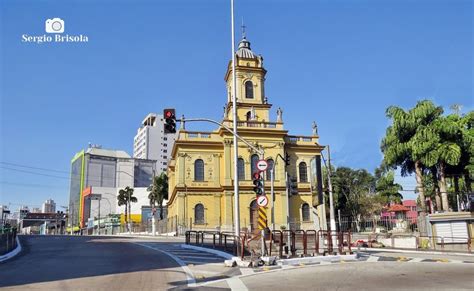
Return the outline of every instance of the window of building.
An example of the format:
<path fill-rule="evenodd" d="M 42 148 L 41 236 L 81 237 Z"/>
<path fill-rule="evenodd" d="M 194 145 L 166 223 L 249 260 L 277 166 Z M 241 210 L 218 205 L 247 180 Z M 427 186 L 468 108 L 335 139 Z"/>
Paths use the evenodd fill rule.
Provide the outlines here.
<path fill-rule="evenodd" d="M 310 208 L 308 203 L 304 203 L 302 206 L 302 220 L 305 221 L 310 221 Z"/>
<path fill-rule="evenodd" d="M 167 159 L 167 155 L 163 155 L 163 158 L 166 159 Z"/>
<path fill-rule="evenodd" d="M 245 84 L 245 95 L 247 99 L 252 99 L 254 98 L 253 87 L 253 83 L 250 81 L 246 81 Z"/>
<path fill-rule="evenodd" d="M 299 165 L 299 170 L 300 182 L 308 182 L 307 175 L 307 166 L 305 162 L 301 162 Z"/>
<path fill-rule="evenodd" d="M 165 149 L 164 148 L 163 153 L 167 153 L 167 149 Z"/>
<path fill-rule="evenodd" d="M 271 180 L 271 172 L 273 168 L 274 164 L 274 161 L 272 159 L 268 159 L 267 161 L 268 165 L 268 167 L 266 171 L 266 178 L 267 180 Z"/>
<path fill-rule="evenodd" d="M 201 159 L 197 159 L 194 164 L 194 180 L 197 181 L 204 181 L 204 161 Z"/>
<path fill-rule="evenodd" d="M 204 208 L 203 204 L 199 203 L 195 205 L 194 212 L 194 218 L 195 224 L 203 224 L 205 223 L 204 214 Z"/>
<path fill-rule="evenodd" d="M 252 176 L 256 171 L 257 173 L 257 163 L 259 159 L 258 155 L 255 154 L 251 156 L 251 172 Z"/>
<path fill-rule="evenodd" d="M 238 161 L 238 179 L 241 180 L 245 180 L 245 162 L 243 158 L 239 158 Z"/>
<path fill-rule="evenodd" d="M 166 141 L 167 141 L 167 137 L 164 137 L 163 140 Z"/>
<path fill-rule="evenodd" d="M 251 119 L 251 113 L 249 110 L 246 114 L 246 121 L 250 121 Z"/>
<path fill-rule="evenodd" d="M 165 143 L 162 145 L 165 147 L 167 147 L 167 144 Z"/>

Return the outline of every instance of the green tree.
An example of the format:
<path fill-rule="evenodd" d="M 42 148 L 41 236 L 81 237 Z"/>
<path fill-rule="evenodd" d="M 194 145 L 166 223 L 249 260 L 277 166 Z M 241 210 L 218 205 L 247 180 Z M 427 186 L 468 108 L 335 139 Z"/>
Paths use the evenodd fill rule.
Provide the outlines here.
<path fill-rule="evenodd" d="M 403 190 L 403 188 L 401 185 L 395 182 L 395 178 L 393 170 L 386 173 L 380 173 L 380 174 L 376 172 L 376 180 L 377 178 L 375 189 L 377 194 L 381 196 L 382 200 L 385 205 L 389 204 L 393 202 L 397 203 L 401 203 L 403 198 L 402 194 L 399 192 Z"/>
<path fill-rule="evenodd" d="M 423 213 L 425 213 L 425 199 L 423 183 L 423 173 L 426 169 L 426 165 L 421 161 L 430 155 L 430 148 L 432 145 L 432 141 L 424 142 L 419 142 L 420 138 L 427 132 L 426 128 L 443 113 L 443 109 L 434 105 L 431 101 L 425 100 L 418 102 L 415 107 L 407 111 L 397 106 L 391 106 L 387 108 L 386 113 L 387 117 L 391 119 L 392 123 L 386 130 L 386 134 L 381 143 L 381 149 L 384 156 L 384 164 L 388 167 L 395 169 L 400 166 L 402 175 L 405 176 L 415 173 L 420 204 Z"/>
<path fill-rule="evenodd" d="M 449 116 L 439 116 L 429 124 L 420 126 L 412 140 L 413 145 L 419 145 L 414 147 L 416 155 L 420 157 L 422 163 L 426 166 L 432 169 L 435 167 L 439 190 L 441 194 L 441 209 L 447 211 L 449 208 L 446 180 L 446 170 L 447 166 L 457 166 L 461 158 L 461 148 L 458 143 L 458 139 L 462 140 L 462 136 L 459 135 L 460 128 L 456 121 L 455 116 L 451 115 Z M 435 175 L 434 169 L 431 174 Z"/>
<path fill-rule="evenodd" d="M 128 221 L 128 213 L 130 213 L 131 209 L 131 203 L 135 203 L 138 201 L 136 197 L 133 196 L 134 189 L 128 186 L 123 189 L 120 189 L 119 192 L 118 197 L 117 195 L 118 206 L 125 206 L 125 222 L 127 225 Z"/>
<path fill-rule="evenodd" d="M 149 186 L 147 190 L 150 192 L 148 196 L 148 197 L 150 201 L 150 206 L 154 207 L 158 206 L 160 210 L 160 218 L 162 221 L 163 217 L 163 201 L 164 199 L 168 199 L 168 178 L 166 174 L 167 173 L 162 172 L 159 176 L 155 176 L 153 179 L 153 183 Z"/>
<path fill-rule="evenodd" d="M 368 215 L 372 211 L 366 207 L 372 207 L 369 202 L 367 197 L 374 196 L 375 194 L 375 178 L 369 172 L 364 169 L 359 169 L 355 170 L 347 167 L 338 167 L 335 171 L 332 177 L 332 182 L 334 190 L 334 198 L 336 208 L 341 210 L 344 215 L 349 215 L 351 219 L 355 219 L 358 229 L 361 216 Z"/>

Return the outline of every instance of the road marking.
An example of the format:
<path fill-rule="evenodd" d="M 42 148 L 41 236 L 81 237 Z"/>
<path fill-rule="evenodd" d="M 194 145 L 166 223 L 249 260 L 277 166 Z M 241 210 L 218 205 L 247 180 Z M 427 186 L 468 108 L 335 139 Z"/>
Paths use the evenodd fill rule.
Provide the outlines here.
<path fill-rule="evenodd" d="M 223 261 L 222 258 L 212 257 L 195 256 L 191 256 L 179 255 L 180 258 L 184 259 L 188 258 L 193 259 L 212 260 L 216 260 Z"/>
<path fill-rule="evenodd" d="M 200 261 L 184 260 L 185 263 L 195 265 L 208 265 L 223 266 L 223 263 L 212 263 Z"/>
<path fill-rule="evenodd" d="M 188 287 L 196 287 L 196 281 L 191 271 L 187 265 L 181 259 L 176 256 L 172 254 L 150 246 L 148 245 L 137 243 L 131 242 L 134 244 L 142 246 L 159 252 L 169 256 L 179 264 L 185 273 L 187 278 Z"/>
<path fill-rule="evenodd" d="M 241 281 L 239 277 L 233 277 L 231 278 L 226 280 L 227 283 L 230 289 L 234 291 L 247 291 L 248 289 L 245 284 Z"/>
<path fill-rule="evenodd" d="M 448 263 L 450 262 L 450 260 L 444 259 L 435 259 L 437 262 Z"/>
<path fill-rule="evenodd" d="M 425 259 L 421 258 L 411 258 L 411 260 L 407 262 L 415 263 L 418 263 L 423 261 Z"/>
<path fill-rule="evenodd" d="M 365 261 L 370 262 L 377 262 L 379 259 L 379 257 L 375 256 L 369 256 L 369 258 Z"/>

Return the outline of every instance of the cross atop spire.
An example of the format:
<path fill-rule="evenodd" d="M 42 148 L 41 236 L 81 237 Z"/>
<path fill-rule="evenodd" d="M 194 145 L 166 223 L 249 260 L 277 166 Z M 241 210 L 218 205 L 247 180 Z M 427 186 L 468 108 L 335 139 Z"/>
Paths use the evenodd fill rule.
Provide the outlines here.
<path fill-rule="evenodd" d="M 244 25 L 244 21 L 242 16 L 242 23 L 241 27 L 242 33 L 242 39 L 245 39 L 246 37 L 246 31 L 245 33 L 246 26 Z"/>

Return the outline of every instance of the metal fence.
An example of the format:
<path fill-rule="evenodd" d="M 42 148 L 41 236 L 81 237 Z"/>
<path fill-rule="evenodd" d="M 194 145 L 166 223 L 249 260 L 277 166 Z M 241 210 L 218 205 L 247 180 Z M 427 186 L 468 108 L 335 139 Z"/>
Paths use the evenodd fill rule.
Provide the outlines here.
<path fill-rule="evenodd" d="M 11 229 L 7 230 L 0 230 L 0 255 L 3 255 L 13 250 L 17 247 L 17 243 L 16 239 L 17 233 L 16 229 Z"/>
<path fill-rule="evenodd" d="M 337 231 L 366 232 L 414 232 L 418 230 L 417 217 L 401 214 L 396 217 L 394 216 L 383 216 L 361 217 L 352 217 L 350 216 L 336 217 L 336 227 Z"/>
<path fill-rule="evenodd" d="M 276 256 L 280 258 L 285 258 L 339 254 L 348 254 L 352 253 L 351 233 L 347 232 L 304 230 L 281 230 L 267 231 L 263 234 L 253 234 L 245 232 L 241 232 L 240 236 L 236 236 L 232 233 L 224 232 L 196 231 L 185 231 L 185 240 L 186 244 L 192 244 L 219 249 L 235 254 L 240 254 L 241 258 L 248 257 L 252 260 L 263 255 Z"/>

